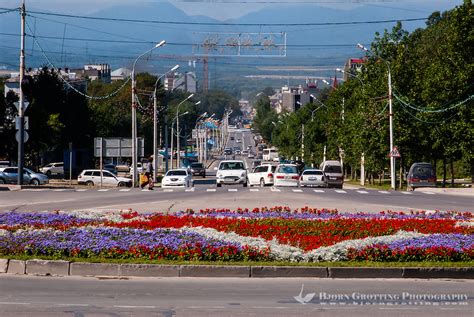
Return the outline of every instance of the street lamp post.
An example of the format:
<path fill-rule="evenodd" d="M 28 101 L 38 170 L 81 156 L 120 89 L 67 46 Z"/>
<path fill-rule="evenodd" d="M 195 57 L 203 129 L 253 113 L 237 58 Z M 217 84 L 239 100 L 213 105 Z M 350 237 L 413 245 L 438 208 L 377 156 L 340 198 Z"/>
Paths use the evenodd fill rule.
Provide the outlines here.
<path fill-rule="evenodd" d="M 162 46 L 167 42 L 163 40 L 157 44 L 152 48 L 148 50 L 136 58 L 133 65 L 132 70 L 131 76 L 132 86 L 132 154 L 132 171 L 133 169 L 132 186 L 134 187 L 136 186 L 137 174 L 137 131 L 136 112 L 137 102 L 136 91 L 135 68 L 137 63 L 140 58 L 154 50 L 154 49 Z"/>
<path fill-rule="evenodd" d="M 169 73 L 172 72 L 176 71 L 179 67 L 179 65 L 176 65 L 168 71 L 163 74 L 159 77 L 157 79 L 155 83 L 155 87 L 153 97 L 154 105 L 154 109 L 153 114 L 154 112 L 153 129 L 153 166 L 154 174 L 153 176 L 154 182 L 157 182 L 156 176 L 157 170 L 158 154 L 157 150 L 158 144 L 158 136 L 157 113 L 157 89 L 159 81 L 165 76 Z M 166 150 L 166 156 L 167 154 L 167 148 Z"/>
<path fill-rule="evenodd" d="M 180 139 L 179 122 L 179 118 L 180 116 L 179 111 L 179 107 L 185 102 L 194 96 L 194 94 L 190 94 L 189 96 L 178 104 L 176 112 L 176 125 L 177 143 L 177 165 L 176 163 L 177 168 L 179 168 L 180 156 Z"/>
<path fill-rule="evenodd" d="M 389 145 L 389 154 L 393 149 L 394 145 L 393 138 L 393 119 L 392 96 L 392 88 L 391 71 L 389 62 L 377 55 L 372 52 L 360 43 L 356 45 L 361 49 L 370 54 L 380 59 L 386 63 L 388 71 L 388 88 L 389 110 L 389 134 L 390 138 Z M 395 179 L 395 158 L 390 154 L 390 161 L 391 183 L 391 189 L 396 190 Z"/>

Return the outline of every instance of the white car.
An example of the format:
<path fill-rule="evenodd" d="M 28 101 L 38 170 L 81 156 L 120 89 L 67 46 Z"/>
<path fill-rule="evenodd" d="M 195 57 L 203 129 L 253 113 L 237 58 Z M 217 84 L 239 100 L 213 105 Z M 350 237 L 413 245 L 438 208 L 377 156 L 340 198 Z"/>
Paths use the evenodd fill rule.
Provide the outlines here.
<path fill-rule="evenodd" d="M 279 186 L 298 187 L 299 185 L 299 178 L 300 178 L 297 167 L 295 164 L 281 164 L 277 166 L 277 167 L 274 174 L 274 186 Z"/>
<path fill-rule="evenodd" d="M 101 175 L 101 170 L 97 169 L 90 169 L 88 170 L 83 170 L 78 177 L 78 185 L 84 184 L 89 186 L 93 186 L 100 185 L 102 180 L 102 185 L 107 186 L 114 186 L 123 187 L 128 186 L 128 187 L 132 186 L 132 179 L 123 177 L 118 177 L 106 170 L 102 170 L 102 178 Z"/>
<path fill-rule="evenodd" d="M 214 168 L 217 170 L 216 179 L 217 187 L 221 187 L 223 183 L 224 184 L 241 184 L 245 187 L 247 187 L 247 170 L 244 161 L 240 160 L 224 160 L 226 161 L 221 161 L 218 168 Z"/>
<path fill-rule="evenodd" d="M 248 173 L 248 184 L 251 186 L 255 185 L 259 185 L 263 187 L 267 185 L 273 185 L 274 183 L 274 173 L 276 169 L 276 166 L 273 166 L 269 164 L 264 164 L 266 165 L 260 165 L 255 168 L 251 173 Z"/>
<path fill-rule="evenodd" d="M 303 171 L 300 177 L 300 186 L 304 187 L 305 186 L 327 187 L 327 180 L 323 171 L 318 169 L 308 169 Z"/>
<path fill-rule="evenodd" d="M 192 174 L 188 169 L 172 169 L 174 170 L 169 170 L 163 178 L 161 183 L 161 187 L 163 188 L 184 187 L 193 187 Z"/>
<path fill-rule="evenodd" d="M 146 163 L 144 164 L 140 162 L 137 162 L 137 173 L 140 174 L 143 172 L 145 167 L 146 167 Z M 129 172 L 132 177 L 133 175 L 133 166 L 130 166 L 130 172 Z"/>
<path fill-rule="evenodd" d="M 56 162 L 54 163 L 50 163 L 45 166 L 41 168 L 40 167 L 40 172 L 48 176 L 49 177 L 52 175 L 63 175 L 64 173 L 64 163 L 62 162 Z"/>

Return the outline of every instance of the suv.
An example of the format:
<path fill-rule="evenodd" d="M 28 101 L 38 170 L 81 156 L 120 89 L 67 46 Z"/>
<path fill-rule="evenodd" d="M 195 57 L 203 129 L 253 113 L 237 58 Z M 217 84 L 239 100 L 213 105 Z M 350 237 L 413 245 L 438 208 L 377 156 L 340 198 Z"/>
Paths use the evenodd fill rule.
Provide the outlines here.
<path fill-rule="evenodd" d="M 257 166 L 252 172 L 248 174 L 248 182 L 250 186 L 255 185 L 259 185 L 263 187 L 267 185 L 273 185 L 274 181 L 274 173 L 276 169 L 276 166 L 273 166 L 269 164 L 265 164 L 263 165 Z"/>
<path fill-rule="evenodd" d="M 194 175 L 201 175 L 204 179 L 206 176 L 206 168 L 205 168 L 203 163 L 197 162 L 193 162 L 192 164 L 191 162 L 190 168 L 193 176 Z"/>
<path fill-rule="evenodd" d="M 410 168 L 407 179 L 407 190 L 413 191 L 417 188 L 422 187 L 436 187 L 436 180 L 437 182 L 436 174 L 431 163 L 426 163 L 423 162 L 419 163 L 414 163 Z"/>
<path fill-rule="evenodd" d="M 246 167 L 244 161 L 240 160 L 224 160 L 226 161 L 221 161 L 218 168 L 214 168 L 217 170 L 216 179 L 217 187 L 221 187 L 223 183 L 224 184 L 241 184 L 245 187 L 247 187 L 247 172 Z"/>
<path fill-rule="evenodd" d="M 107 186 L 112 186 L 125 187 L 125 186 L 132 187 L 132 180 L 128 178 L 122 177 L 118 177 L 106 170 L 102 170 L 102 178 L 101 175 L 101 170 L 97 169 L 92 169 L 88 170 L 83 170 L 78 177 L 78 185 L 84 184 L 90 186 L 100 185 L 102 179 L 102 185 Z"/>
<path fill-rule="evenodd" d="M 40 167 L 40 172 L 48 176 L 49 177 L 52 175 L 63 175 L 64 173 L 64 166 L 63 162 L 56 162 L 54 163 L 50 163 L 45 166 L 41 168 Z"/>

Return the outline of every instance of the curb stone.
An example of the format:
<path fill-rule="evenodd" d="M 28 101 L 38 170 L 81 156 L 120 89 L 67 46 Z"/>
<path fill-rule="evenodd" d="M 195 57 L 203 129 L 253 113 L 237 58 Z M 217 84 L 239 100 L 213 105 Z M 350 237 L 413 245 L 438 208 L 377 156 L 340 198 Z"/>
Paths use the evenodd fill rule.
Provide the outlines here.
<path fill-rule="evenodd" d="M 329 275 L 327 276 L 330 278 L 403 278 L 403 268 L 380 268 L 358 267 L 329 267 L 328 270 Z"/>
<path fill-rule="evenodd" d="M 25 261 L 17 260 L 9 260 L 8 265 L 7 273 L 12 274 L 26 274 L 26 263 Z"/>
<path fill-rule="evenodd" d="M 466 267 L 462 268 L 403 268 L 403 278 L 421 278 L 425 279 L 440 278 L 465 279 L 474 279 L 474 267 Z"/>
<path fill-rule="evenodd" d="M 28 260 L 26 263 L 26 274 L 42 275 L 69 276 L 69 271 L 70 263 L 67 261 L 60 261 L 38 260 Z"/>
<path fill-rule="evenodd" d="M 196 265 L 171 265 L 149 264 L 131 264 L 97 263 L 38 260 L 30 260 L 26 261 L 10 259 L 0 259 L 0 273 L 17 274 L 72 276 L 126 276 L 149 277 L 224 277 L 247 278 L 329 278 L 373 278 L 436 279 L 474 279 L 474 267 L 419 267 L 397 268 L 345 267 L 281 266 L 243 266 Z"/>
<path fill-rule="evenodd" d="M 271 267 L 265 266 L 251 266 L 251 277 L 259 278 L 272 277 L 305 277 L 324 278 L 328 278 L 328 268 L 324 267 L 307 267 L 279 266 L 275 266 Z"/>
<path fill-rule="evenodd" d="M 0 273 L 6 273 L 8 269 L 8 267 L 9 259 L 0 259 Z"/>
<path fill-rule="evenodd" d="M 202 265 L 184 265 L 180 267 L 180 277 L 243 277 L 250 278 L 250 266 L 224 266 Z"/>
<path fill-rule="evenodd" d="M 120 264 L 100 263 L 92 263 L 74 262 L 70 264 L 69 275 L 74 276 L 120 276 Z"/>
<path fill-rule="evenodd" d="M 144 264 L 122 264 L 120 267 L 120 276 L 126 276 L 149 277 L 180 277 L 180 265 L 166 265 Z"/>

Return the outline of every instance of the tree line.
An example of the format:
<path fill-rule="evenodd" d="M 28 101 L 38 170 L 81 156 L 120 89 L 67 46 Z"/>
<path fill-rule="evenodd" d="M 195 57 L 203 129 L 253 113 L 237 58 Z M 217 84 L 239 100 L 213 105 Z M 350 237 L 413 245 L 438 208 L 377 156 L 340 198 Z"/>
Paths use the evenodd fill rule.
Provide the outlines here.
<path fill-rule="evenodd" d="M 93 137 L 131 137 L 131 83 L 121 80 L 108 83 L 93 81 L 88 82 L 86 94 L 90 96 L 111 96 L 103 99 L 88 98 L 69 87 L 59 76 L 57 70 L 43 67 L 31 80 L 27 88 L 23 89 L 29 105 L 24 115 L 29 117 L 29 139 L 25 144 L 25 158 L 26 166 L 35 168 L 52 161 L 63 161 L 63 151 L 69 148 L 71 142 L 74 148 L 93 152 Z M 183 139 L 181 144 L 185 144 L 185 138 L 190 138 L 197 119 L 205 112 L 217 119 L 221 119 L 226 107 L 234 110 L 232 115 L 240 115 L 237 99 L 223 91 L 212 90 L 207 93 L 197 94 L 191 99 L 180 106 L 179 112 L 188 114 L 180 117 L 181 134 Z M 138 97 L 140 101 L 137 111 L 138 136 L 145 138 L 145 155 L 150 155 L 153 151 L 153 95 L 157 77 L 147 73 L 141 73 L 136 76 Z M 4 96 L 4 80 L 0 80 L 0 158 L 16 162 L 17 158 L 17 143 L 15 139 L 15 118 L 19 113 L 14 104 L 20 98 L 11 90 Z M 176 115 L 176 106 L 190 94 L 176 90 L 168 93 L 160 82 L 157 89 L 158 111 L 158 125 L 162 143 L 158 146 L 165 146 L 164 129 L 171 126 L 171 121 Z M 117 94 L 111 94 L 124 85 L 125 85 Z M 197 106 L 197 101 L 201 101 Z"/>
<path fill-rule="evenodd" d="M 474 9 L 471 1 L 466 0 L 462 5 L 443 13 L 435 12 L 427 19 L 426 26 L 410 33 L 404 30 L 400 23 L 381 34 L 376 33 L 369 52 L 364 53 L 366 61 L 360 72 L 354 71 L 346 81 L 336 89 L 330 88 L 320 91 L 316 100 L 291 113 L 278 113 L 271 107 L 268 98 L 260 98 L 256 105 L 257 112 L 254 125 L 264 138 L 279 149 L 286 157 L 302 157 L 301 145 L 304 141 L 303 161 L 317 163 L 322 161 L 325 146 L 327 159 L 339 159 L 342 150 L 347 173 L 354 177 L 358 175 L 361 158 L 364 154 L 365 168 L 369 177 L 376 178 L 389 168 L 388 71 L 390 67 L 393 90 L 393 99 L 394 144 L 402 154 L 396 163 L 401 175 L 414 162 L 426 161 L 435 164 L 445 183 L 449 171 L 453 183 L 455 174 L 474 177 L 473 143 L 474 65 Z"/>

